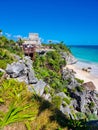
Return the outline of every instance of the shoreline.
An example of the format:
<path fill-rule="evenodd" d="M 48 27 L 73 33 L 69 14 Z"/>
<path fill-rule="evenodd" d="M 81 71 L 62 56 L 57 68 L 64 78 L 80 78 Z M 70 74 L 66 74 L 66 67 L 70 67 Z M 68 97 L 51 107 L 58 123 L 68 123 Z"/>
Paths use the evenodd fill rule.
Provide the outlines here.
<path fill-rule="evenodd" d="M 93 82 L 95 86 L 97 91 L 98 91 L 98 77 L 90 72 L 87 72 L 82 70 L 83 66 L 84 65 L 79 65 L 78 62 L 76 64 L 66 65 L 66 68 L 72 69 L 76 72 L 75 77 L 80 79 L 85 81 L 83 82 L 85 83 L 91 81 Z M 90 67 L 89 63 L 88 64 Z M 88 67 L 87 65 L 86 67 Z"/>

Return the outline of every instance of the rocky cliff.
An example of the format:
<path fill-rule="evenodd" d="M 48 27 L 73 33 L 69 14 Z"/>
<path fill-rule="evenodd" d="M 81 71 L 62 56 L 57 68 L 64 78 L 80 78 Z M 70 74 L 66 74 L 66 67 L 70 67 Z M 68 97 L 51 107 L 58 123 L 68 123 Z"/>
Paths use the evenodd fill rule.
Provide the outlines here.
<path fill-rule="evenodd" d="M 90 87 L 89 89 L 89 83 L 85 84 L 81 83 L 82 82 L 75 78 L 73 70 L 65 69 L 62 70 L 62 79 L 65 81 L 67 81 L 67 85 L 65 86 L 63 86 L 65 91 L 61 91 L 57 92 L 52 88 L 51 87 L 47 82 L 43 81 L 43 79 L 39 79 L 35 77 L 35 73 L 33 67 L 33 63 L 30 57 L 23 57 L 25 58 L 21 59 L 17 62 L 15 62 L 9 65 L 7 65 L 6 72 L 10 77 L 10 78 L 14 78 L 18 80 L 19 82 L 23 81 L 28 84 L 28 89 L 31 91 L 33 91 L 40 96 L 44 97 L 44 98 L 52 103 L 61 110 L 64 114 L 68 116 L 68 118 L 77 119 L 77 120 L 87 118 L 85 117 L 93 114 L 96 116 L 97 119 L 98 109 L 98 93 L 92 86 L 92 90 Z M 92 85 L 93 86 L 93 82 Z"/>
<path fill-rule="evenodd" d="M 67 118 L 75 121 L 78 120 L 83 119 L 87 121 L 90 120 L 94 119 L 98 119 L 98 93 L 95 89 L 95 87 L 92 82 L 89 82 L 84 84 L 81 80 L 76 78 L 74 74 L 76 73 L 74 71 L 67 68 L 66 69 L 62 68 L 67 64 L 72 64 L 76 62 L 78 62 L 70 52 L 66 46 L 59 44 L 57 45 L 51 45 L 53 50 L 54 51 L 49 51 L 43 55 L 38 53 L 35 56 L 35 61 L 31 61 L 30 57 L 25 57 L 21 58 L 18 56 L 13 54 L 13 56 L 8 55 L 8 50 L 6 53 L 2 53 L 1 57 L 0 57 L 4 62 L 6 59 L 6 63 L 4 67 L 2 67 L 2 63 L 0 68 L 5 68 L 6 64 L 9 63 L 6 68 L 4 71 L 4 69 L 0 69 L 0 74 L 1 78 L 0 82 L 7 79 L 14 79 L 20 82 L 25 82 L 27 85 L 28 90 L 36 95 L 38 95 L 38 97 L 43 98 L 61 111 Z M 8 63 L 9 60 L 7 59 L 12 59 Z M 2 103 L 3 101 L 2 99 L 0 102 Z"/>

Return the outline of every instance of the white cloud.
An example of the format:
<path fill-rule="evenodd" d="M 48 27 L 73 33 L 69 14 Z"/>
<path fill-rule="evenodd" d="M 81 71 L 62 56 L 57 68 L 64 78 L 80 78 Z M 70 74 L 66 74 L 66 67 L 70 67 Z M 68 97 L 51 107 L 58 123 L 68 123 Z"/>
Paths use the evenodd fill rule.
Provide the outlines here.
<path fill-rule="evenodd" d="M 6 32 L 5 34 L 7 37 L 11 37 L 11 34 L 10 34 Z"/>
<path fill-rule="evenodd" d="M 13 37 L 17 39 L 20 38 L 22 38 L 22 36 L 20 35 L 14 35 Z"/>

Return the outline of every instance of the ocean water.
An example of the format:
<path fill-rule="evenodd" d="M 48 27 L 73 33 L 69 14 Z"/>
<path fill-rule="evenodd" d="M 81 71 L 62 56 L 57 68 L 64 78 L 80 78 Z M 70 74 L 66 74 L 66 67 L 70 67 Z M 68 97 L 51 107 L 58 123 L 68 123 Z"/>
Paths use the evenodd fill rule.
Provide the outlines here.
<path fill-rule="evenodd" d="M 77 64 L 82 68 L 85 67 L 83 68 L 87 67 L 91 67 L 92 68 L 91 73 L 96 76 L 98 77 L 98 45 L 94 45 L 96 46 L 70 46 L 71 51 L 72 53 L 78 60 Z"/>

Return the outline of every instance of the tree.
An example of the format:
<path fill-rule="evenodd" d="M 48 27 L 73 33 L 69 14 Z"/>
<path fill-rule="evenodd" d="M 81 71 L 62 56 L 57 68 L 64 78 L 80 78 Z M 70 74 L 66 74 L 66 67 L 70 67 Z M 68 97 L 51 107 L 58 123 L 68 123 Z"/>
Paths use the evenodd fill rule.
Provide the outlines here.
<path fill-rule="evenodd" d="M 2 30 L 0 28 L 0 36 L 2 36 Z"/>
<path fill-rule="evenodd" d="M 23 42 L 23 41 L 20 37 L 17 42 L 19 46 L 21 46 Z"/>

